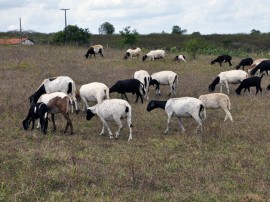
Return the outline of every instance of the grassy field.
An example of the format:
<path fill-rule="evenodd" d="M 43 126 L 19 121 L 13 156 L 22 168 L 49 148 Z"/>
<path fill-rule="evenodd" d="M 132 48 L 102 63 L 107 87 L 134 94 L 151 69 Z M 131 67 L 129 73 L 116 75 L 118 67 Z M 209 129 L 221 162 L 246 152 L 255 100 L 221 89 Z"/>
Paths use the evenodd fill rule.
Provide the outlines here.
<path fill-rule="evenodd" d="M 177 118 L 173 120 L 169 134 L 164 135 L 167 116 L 163 110 L 157 109 L 151 112 L 146 111 L 147 101 L 135 103 L 135 95 L 128 94 L 133 111 L 133 141 L 128 142 L 128 128 L 125 121 L 119 140 L 110 140 L 108 134 L 104 137 L 99 135 L 102 125 L 97 116 L 90 121 L 85 120 L 85 113 L 71 114 L 75 135 L 63 134 L 65 121 L 61 115 L 56 115 L 57 132 L 53 133 L 51 123 L 49 123 L 49 132 L 44 137 L 39 130 L 24 131 L 21 122 L 26 117 L 29 107 L 28 97 L 34 92 L 45 78 L 62 75 L 70 76 L 75 82 L 78 88 L 83 84 L 96 81 L 105 83 L 110 88 L 117 80 L 131 78 L 136 70 L 144 69 L 151 73 L 163 70 L 174 70 L 180 77 L 176 97 L 189 96 L 197 97 L 208 92 L 208 86 L 216 75 L 223 71 L 231 69 L 226 64 L 221 67 L 217 65 L 211 66 L 210 61 L 216 57 L 199 55 L 196 60 L 187 60 L 187 64 L 172 62 L 173 54 L 168 54 L 166 61 L 143 62 L 137 59 L 122 61 L 124 50 L 105 49 L 105 58 L 84 59 L 85 48 L 71 47 L 37 46 L 29 47 L 1 46 L 0 63 L 0 172 L 0 201 L 239 201 L 248 195 L 270 201 L 270 121 L 269 105 L 270 93 L 265 89 L 270 82 L 269 77 L 264 77 L 262 82 L 263 92 L 262 96 L 255 96 L 255 89 L 251 89 L 253 94 L 237 96 L 234 91 L 236 85 L 230 85 L 231 92 L 230 96 L 232 107 L 231 113 L 234 119 L 233 124 L 228 120 L 224 122 L 225 113 L 221 110 L 208 110 L 202 133 L 195 133 L 196 123 L 193 119 L 184 119 L 183 123 L 186 130 L 184 134 L 179 131 Z M 150 88 L 150 99 L 168 100 L 169 86 L 161 86 L 162 97 L 155 97 L 154 88 Z M 242 59 L 234 57 L 232 61 L 234 66 Z M 112 131 L 117 131 L 116 124 L 110 123 Z M 111 98 L 122 98 L 117 94 L 111 94 Z M 253 55 L 254 59 L 261 57 Z"/>

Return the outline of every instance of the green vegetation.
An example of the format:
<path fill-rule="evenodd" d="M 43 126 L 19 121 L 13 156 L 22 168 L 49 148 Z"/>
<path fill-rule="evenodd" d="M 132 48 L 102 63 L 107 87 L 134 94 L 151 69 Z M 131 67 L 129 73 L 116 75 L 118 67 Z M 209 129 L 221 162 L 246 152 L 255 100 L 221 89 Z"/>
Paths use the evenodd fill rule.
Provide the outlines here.
<path fill-rule="evenodd" d="M 69 25 L 62 31 L 60 31 L 55 34 L 53 40 L 54 43 L 59 44 L 75 44 L 82 45 L 88 43 L 89 43 L 90 37 L 91 36 L 88 29 L 82 29 L 75 25 Z"/>
<path fill-rule="evenodd" d="M 115 28 L 114 27 L 111 23 L 107 22 L 104 22 L 99 28 L 99 33 L 102 34 L 113 34 L 115 32 Z"/>
<path fill-rule="evenodd" d="M 186 46 L 186 50 L 188 54 L 189 54 L 191 58 L 195 59 L 197 54 L 199 54 L 197 53 L 205 47 L 205 46 L 204 42 L 199 38 L 194 38 L 190 39 L 188 42 L 187 40 Z"/>
<path fill-rule="evenodd" d="M 0 70 L 1 79 L 0 114 L 0 201 L 240 201 L 247 196 L 254 196 L 268 200 L 270 195 L 270 177 L 269 168 L 270 146 L 270 113 L 268 112 L 270 95 L 266 88 L 270 81 L 269 77 L 264 77 L 262 82 L 263 96 L 255 96 L 255 89 L 251 90 L 252 94 L 238 96 L 233 92 L 237 85 L 230 85 L 231 91 L 230 97 L 232 106 L 231 112 L 235 123 L 223 121 L 225 115 L 223 110 L 208 110 L 202 133 L 195 133 L 196 123 L 193 119 L 182 119 L 186 131 L 185 135 L 179 132 L 177 119 L 173 119 L 170 134 L 163 135 L 166 125 L 166 113 L 161 109 L 151 112 L 146 112 L 147 100 L 144 104 L 134 103 L 136 95 L 128 94 L 132 108 L 133 130 L 133 141 L 128 142 L 128 128 L 125 121 L 119 140 L 110 140 L 107 133 L 104 137 L 99 135 L 102 125 L 97 116 L 90 121 L 86 121 L 84 112 L 70 114 L 74 127 L 75 135 L 63 134 L 65 122 L 61 115 L 56 115 L 57 132 L 52 132 L 52 125 L 49 121 L 49 133 L 43 136 L 39 130 L 24 131 L 21 124 L 29 109 L 29 97 L 45 78 L 61 75 L 67 75 L 74 79 L 78 89 L 83 84 L 96 81 L 105 83 L 110 88 L 117 80 L 131 78 L 136 70 L 144 69 L 151 73 L 163 70 L 172 70 L 179 74 L 178 97 L 187 96 L 197 97 L 202 94 L 208 93 L 207 88 L 209 84 L 218 73 L 230 69 L 226 66 L 210 65 L 210 61 L 218 55 L 196 55 L 196 60 L 187 59 L 187 64 L 172 61 L 175 54 L 168 52 L 166 60 L 150 62 L 135 58 L 123 62 L 124 49 L 113 49 L 109 47 L 104 49 L 104 58 L 85 59 L 86 48 L 78 46 L 63 46 L 37 45 L 32 47 L 20 46 L 0 46 L 1 53 Z M 156 97 L 154 87 L 150 87 L 149 98 L 164 100 L 168 99 L 169 87 L 161 86 L 162 97 Z M 235 67 L 242 57 L 233 57 L 232 63 Z M 110 98 L 122 98 L 118 93 L 110 94 Z M 110 122 L 111 130 L 115 132 L 118 126 Z M 257 59 L 262 55 L 252 54 L 252 58 Z"/>
<path fill-rule="evenodd" d="M 82 34 L 76 34 L 78 33 L 71 34 L 71 44 L 89 46 L 89 43 L 94 44 L 101 44 L 107 47 L 120 49 L 129 47 L 135 45 L 143 49 L 154 49 L 161 48 L 169 51 L 174 47 L 181 52 L 187 52 L 187 44 L 195 38 L 199 38 L 205 45 L 197 51 L 200 54 L 209 54 L 215 55 L 227 53 L 239 57 L 244 57 L 249 54 L 259 54 L 263 55 L 269 53 L 270 33 L 262 33 L 258 30 L 252 29 L 249 35 L 241 33 L 237 34 L 221 34 L 201 35 L 200 32 L 195 32 L 191 34 L 180 34 L 154 33 L 146 35 L 142 35 L 137 32 L 137 30 L 131 30 L 129 26 L 124 28 L 119 34 L 110 34 L 114 28 L 112 24 L 106 22 L 101 25 L 100 30 L 103 34 L 95 35 L 91 35 L 87 30 L 72 26 L 74 28 Z M 32 39 L 38 44 L 63 44 L 65 40 L 64 30 L 56 33 L 46 34 L 31 31 L 23 32 L 21 36 L 27 36 Z M 0 33 L 0 38 L 20 37 L 20 33 L 15 31 L 11 32 Z M 176 32 L 183 31 L 179 26 L 175 25 Z"/>
<path fill-rule="evenodd" d="M 180 34 L 181 35 L 186 33 L 188 31 L 185 29 L 180 29 L 182 28 L 177 25 L 174 25 L 172 28 L 172 34 Z"/>
<path fill-rule="evenodd" d="M 258 30 L 254 29 L 252 29 L 250 33 L 252 35 L 260 35 L 262 33 Z"/>
<path fill-rule="evenodd" d="M 225 53 L 231 54 L 232 56 L 243 57 L 250 54 L 257 54 L 264 55 L 269 53 L 270 34 L 253 35 L 247 34 L 237 34 L 219 35 L 215 34 L 211 35 L 200 35 L 199 33 L 195 33 L 190 35 L 168 34 L 160 34 L 138 35 L 137 38 L 136 46 L 146 49 L 156 49 L 161 48 L 169 52 L 172 47 L 176 47 L 179 52 L 187 52 L 187 42 L 195 38 L 199 38 L 204 44 L 203 48 L 199 50 L 199 54 L 219 55 Z M 95 43 L 100 43 L 108 46 L 114 48 L 123 48 L 122 37 L 121 35 L 92 35 L 91 41 Z"/>
<path fill-rule="evenodd" d="M 124 39 L 123 43 L 129 45 L 133 45 L 138 41 L 137 37 L 139 34 L 136 30 L 132 30 L 131 32 L 130 27 L 129 25 L 128 27 L 126 27 L 121 31 L 119 32 Z"/>

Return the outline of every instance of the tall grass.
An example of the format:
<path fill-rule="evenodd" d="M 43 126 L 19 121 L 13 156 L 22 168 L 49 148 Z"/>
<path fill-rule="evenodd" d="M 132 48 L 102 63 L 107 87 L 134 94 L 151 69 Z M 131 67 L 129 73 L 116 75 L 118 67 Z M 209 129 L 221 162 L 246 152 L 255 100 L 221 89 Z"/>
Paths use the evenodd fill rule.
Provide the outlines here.
<path fill-rule="evenodd" d="M 62 134 L 66 122 L 60 115 L 56 115 L 57 132 L 52 132 L 51 122 L 48 134 L 43 136 L 39 130 L 24 131 L 21 122 L 26 116 L 29 106 L 29 97 L 45 78 L 61 75 L 70 76 L 75 81 L 78 88 L 83 84 L 95 81 L 103 82 L 110 87 L 118 80 L 132 77 L 136 70 L 144 69 L 151 73 L 163 70 L 172 70 L 180 75 L 177 96 L 197 96 L 207 93 L 207 87 L 218 73 L 230 69 L 226 65 L 222 67 L 209 65 L 214 56 L 199 55 L 196 60 L 187 60 L 187 64 L 172 62 L 174 54 L 168 54 L 165 61 L 144 62 L 136 59 L 122 61 L 123 51 L 115 49 L 105 49 L 104 58 L 88 59 L 83 58 L 87 49 L 76 47 L 37 46 L 27 47 L 1 46 L 0 63 L 0 122 L 0 200 L 5 201 L 238 201 L 251 194 L 269 201 L 270 185 L 270 153 L 269 94 L 265 88 L 270 82 L 268 76 L 262 80 L 263 96 L 254 96 L 255 90 L 249 95 L 236 96 L 234 92 L 236 85 L 230 85 L 231 91 L 232 115 L 235 123 L 223 122 L 225 114 L 222 110 L 208 110 L 202 133 L 195 133 L 196 123 L 193 119 L 184 119 L 183 124 L 187 131 L 184 135 L 178 128 L 177 118 L 173 121 L 170 133 L 166 135 L 162 134 L 166 127 L 166 113 L 158 108 L 150 113 L 146 111 L 147 101 L 143 103 L 134 103 L 136 95 L 128 94 L 133 114 L 133 141 L 128 142 L 128 128 L 125 121 L 119 140 L 110 140 L 108 134 L 99 137 L 102 125 L 97 116 L 90 121 L 86 121 L 84 113 L 71 114 L 75 132 L 73 136 Z M 168 100 L 169 86 L 161 86 L 162 97 L 156 97 L 153 87 L 150 90 L 150 99 Z M 234 57 L 233 64 L 235 65 L 242 59 Z M 116 132 L 117 126 L 111 122 L 111 129 Z M 110 94 L 111 98 L 122 98 L 117 94 Z"/>

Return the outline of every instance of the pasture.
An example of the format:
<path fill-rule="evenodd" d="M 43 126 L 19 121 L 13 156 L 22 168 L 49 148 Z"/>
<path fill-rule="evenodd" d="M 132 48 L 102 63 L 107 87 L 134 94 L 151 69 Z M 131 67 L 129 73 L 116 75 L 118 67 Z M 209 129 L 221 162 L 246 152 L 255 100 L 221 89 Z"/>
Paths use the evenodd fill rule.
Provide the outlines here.
<path fill-rule="evenodd" d="M 110 87 L 118 80 L 131 78 L 136 70 L 144 69 L 151 74 L 157 71 L 172 70 L 180 76 L 177 91 L 177 97 L 189 96 L 196 97 L 208 93 L 208 86 L 220 72 L 234 68 L 242 58 L 232 58 L 233 67 L 213 65 L 209 62 L 217 56 L 199 55 L 196 60 L 187 59 L 187 64 L 172 61 L 176 54 L 168 54 L 165 61 L 143 61 L 135 59 L 123 61 L 125 50 L 104 49 L 104 59 L 97 55 L 96 59 L 85 59 L 86 48 L 79 47 L 35 46 L 30 47 L 12 46 L 1 46 L 0 63 L 0 149 L 0 201 L 239 201 L 249 195 L 268 200 L 270 195 L 270 115 L 269 111 L 270 95 L 266 88 L 270 81 L 270 76 L 265 76 L 262 81 L 263 94 L 255 96 L 255 89 L 251 90 L 252 94 L 237 96 L 234 90 L 239 85 L 230 85 L 231 113 L 235 122 L 224 121 L 225 114 L 223 110 L 208 110 L 202 133 L 195 133 L 196 123 L 194 119 L 182 119 L 187 133 L 181 133 L 178 127 L 178 120 L 174 117 L 169 134 L 165 134 L 167 116 L 164 110 L 159 109 L 149 112 L 145 111 L 148 101 L 134 103 L 135 95 L 127 94 L 132 108 L 133 140 L 128 142 L 128 128 L 124 119 L 124 127 L 118 140 L 110 140 L 108 134 L 100 136 L 102 124 L 97 116 L 87 122 L 85 112 L 71 114 L 75 135 L 63 134 L 66 122 L 60 114 L 56 115 L 57 132 L 51 132 L 52 125 L 49 121 L 49 133 L 44 136 L 39 130 L 23 131 L 22 120 L 26 117 L 29 107 L 29 97 L 38 87 L 45 78 L 63 75 L 69 76 L 75 81 L 77 89 L 83 84 L 98 81 Z M 168 100 L 169 86 L 161 86 L 161 97 L 156 96 L 152 85 L 149 94 L 150 99 Z M 117 124 L 110 123 L 113 132 L 117 131 Z M 110 98 L 121 98 L 120 94 L 112 93 Z M 262 56 L 252 55 L 255 60 Z M 218 85 L 215 92 L 219 92 Z"/>

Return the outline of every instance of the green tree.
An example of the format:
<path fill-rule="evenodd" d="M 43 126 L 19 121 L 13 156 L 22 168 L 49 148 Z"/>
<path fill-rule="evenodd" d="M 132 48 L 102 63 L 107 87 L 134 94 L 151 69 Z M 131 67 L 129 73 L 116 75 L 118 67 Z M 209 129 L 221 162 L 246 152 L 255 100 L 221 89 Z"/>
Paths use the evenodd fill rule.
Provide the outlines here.
<path fill-rule="evenodd" d="M 194 36 L 199 37 L 197 36 L 201 36 L 201 33 L 197 31 L 198 32 L 194 32 L 190 35 Z"/>
<path fill-rule="evenodd" d="M 258 30 L 252 29 L 250 32 L 251 35 L 260 35 L 262 33 Z"/>
<path fill-rule="evenodd" d="M 115 29 L 113 25 L 108 22 L 104 22 L 99 28 L 98 30 L 100 34 L 113 34 L 115 31 Z"/>
<path fill-rule="evenodd" d="M 129 25 L 128 27 L 126 27 L 121 31 L 119 32 L 124 39 L 124 44 L 133 45 L 138 41 L 137 37 L 139 34 L 136 29 L 132 30 L 131 32 L 130 27 Z"/>
<path fill-rule="evenodd" d="M 177 26 L 179 25 L 174 25 L 172 28 L 172 34 L 180 34 L 181 35 L 186 33 L 188 31 L 185 29 L 182 30 L 181 27 Z"/>
<path fill-rule="evenodd" d="M 224 47 L 227 48 L 232 45 L 233 42 L 230 40 L 223 40 L 222 42 Z"/>
<path fill-rule="evenodd" d="M 196 58 L 196 56 L 200 49 L 201 49 L 205 46 L 203 41 L 201 40 L 203 39 L 197 38 L 193 38 L 191 39 L 187 42 L 185 46 L 186 46 L 187 53 L 194 59 Z"/>
<path fill-rule="evenodd" d="M 91 34 L 90 34 L 88 29 L 84 29 L 80 28 L 76 25 L 69 25 L 62 31 L 60 31 L 54 34 L 53 42 L 58 43 L 62 43 L 77 44 L 81 45 L 84 44 L 88 44 L 90 40 Z"/>

